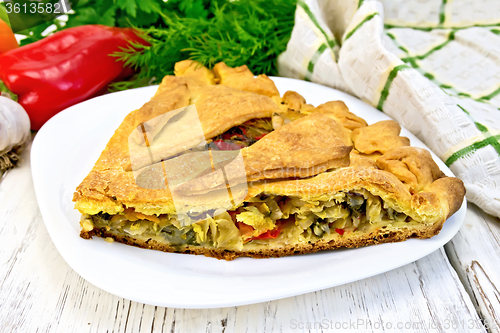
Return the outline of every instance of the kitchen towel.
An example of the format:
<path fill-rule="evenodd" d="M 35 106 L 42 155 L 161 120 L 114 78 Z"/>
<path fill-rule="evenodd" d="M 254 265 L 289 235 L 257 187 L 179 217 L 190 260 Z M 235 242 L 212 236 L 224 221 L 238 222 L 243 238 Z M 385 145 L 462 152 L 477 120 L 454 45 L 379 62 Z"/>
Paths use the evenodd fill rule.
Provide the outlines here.
<path fill-rule="evenodd" d="M 384 0 L 380 1 L 360 0 L 299 0 L 295 15 L 295 25 L 286 51 L 278 57 L 279 75 L 309 80 L 347 92 L 374 106 L 396 120 L 427 144 L 466 185 L 467 198 L 488 213 L 500 217 L 500 0 Z"/>

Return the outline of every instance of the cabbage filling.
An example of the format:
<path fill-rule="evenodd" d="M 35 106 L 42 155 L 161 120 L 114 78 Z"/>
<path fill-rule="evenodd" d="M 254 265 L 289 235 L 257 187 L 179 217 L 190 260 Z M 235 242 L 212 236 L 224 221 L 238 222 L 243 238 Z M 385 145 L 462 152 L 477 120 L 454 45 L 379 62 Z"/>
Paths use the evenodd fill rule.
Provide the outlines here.
<path fill-rule="evenodd" d="M 133 236 L 144 241 L 151 239 L 174 246 L 190 245 L 238 250 L 272 244 L 277 245 L 295 244 L 339 237 L 347 237 L 353 233 L 369 233 L 391 226 L 395 227 L 418 223 L 408 216 L 391 208 L 377 196 L 363 190 L 358 193 L 352 192 L 339 192 L 327 200 L 303 200 L 296 197 L 287 197 L 262 194 L 251 199 L 235 210 L 216 212 L 214 217 L 208 216 L 203 220 L 190 224 L 181 224 L 175 215 L 166 214 L 149 216 L 137 212 L 129 208 L 117 215 L 110 215 L 102 212 L 95 215 L 84 215 L 81 222 L 82 230 L 87 231 L 102 229 L 114 235 Z"/>

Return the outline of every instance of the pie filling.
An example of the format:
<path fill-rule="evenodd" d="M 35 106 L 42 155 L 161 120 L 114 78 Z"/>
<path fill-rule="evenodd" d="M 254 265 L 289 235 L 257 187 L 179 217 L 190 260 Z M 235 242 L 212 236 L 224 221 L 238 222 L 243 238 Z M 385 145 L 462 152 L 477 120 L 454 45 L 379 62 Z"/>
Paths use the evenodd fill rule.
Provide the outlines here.
<path fill-rule="evenodd" d="M 327 200 L 304 201 L 296 197 L 262 195 L 251 199 L 232 211 L 215 212 L 213 217 L 207 216 L 202 220 L 203 216 L 198 216 L 196 223 L 181 223 L 176 215 L 165 214 L 148 216 L 129 208 L 116 215 L 101 213 L 94 215 L 83 214 L 81 222 L 83 232 L 102 229 L 113 235 L 129 237 L 144 241 L 152 239 L 162 244 L 167 244 L 174 247 L 183 247 L 187 245 L 240 251 L 244 249 L 257 249 L 270 246 L 280 246 L 334 239 L 340 237 L 356 237 L 389 228 L 408 227 L 421 224 L 410 217 L 389 207 L 380 197 L 373 195 L 365 190 L 357 192 L 338 192 Z M 189 217 L 183 216 L 184 221 Z"/>
<path fill-rule="evenodd" d="M 209 140 L 208 144 L 211 149 L 220 150 L 238 150 L 250 146 L 266 135 L 273 131 L 273 126 L 270 118 L 256 118 L 245 122 L 238 126 L 233 127 L 222 134 Z"/>

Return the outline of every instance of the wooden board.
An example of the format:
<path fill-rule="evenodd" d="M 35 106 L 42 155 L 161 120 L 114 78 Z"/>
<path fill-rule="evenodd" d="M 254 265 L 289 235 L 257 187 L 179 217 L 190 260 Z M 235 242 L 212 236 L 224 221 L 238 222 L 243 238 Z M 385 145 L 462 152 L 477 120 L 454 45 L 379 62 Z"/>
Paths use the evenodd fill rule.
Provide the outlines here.
<path fill-rule="evenodd" d="M 485 327 L 491 332 L 500 332 L 500 219 L 487 214 L 473 204 L 469 204 L 464 226 L 454 238 L 445 246 L 446 252 L 459 275 L 463 284 L 470 295 L 480 314 Z"/>

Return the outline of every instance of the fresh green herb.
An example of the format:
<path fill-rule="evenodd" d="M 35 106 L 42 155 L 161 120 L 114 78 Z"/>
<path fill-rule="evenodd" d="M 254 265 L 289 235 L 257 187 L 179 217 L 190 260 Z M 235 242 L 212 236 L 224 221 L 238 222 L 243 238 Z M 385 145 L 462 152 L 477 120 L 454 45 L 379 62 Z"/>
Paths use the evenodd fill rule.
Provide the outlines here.
<path fill-rule="evenodd" d="M 151 46 L 134 45 L 112 55 L 138 70 L 137 74 L 126 82 L 113 83 L 111 90 L 122 90 L 160 82 L 163 76 L 172 74 L 176 62 L 185 59 L 195 60 L 209 67 L 221 61 L 232 67 L 246 64 L 254 74 L 265 73 L 269 75 L 277 75 L 276 57 L 285 50 L 293 27 L 296 0 L 170 0 L 166 1 L 160 0 L 80 0 L 73 9 L 74 13 L 69 15 L 66 25 L 57 20 L 22 33 L 29 37 L 23 41 L 23 45 L 43 38 L 43 32 L 52 22 L 56 24 L 55 31 L 84 24 L 100 24 L 123 27 L 133 27 L 143 32 Z"/>
<path fill-rule="evenodd" d="M 26 37 L 20 41 L 20 47 L 37 41 L 42 39 L 47 36 L 46 30 L 48 30 L 50 26 L 56 29 L 53 31 L 62 30 L 64 23 L 57 19 L 47 22 L 30 29 L 17 32 L 17 34 L 23 35 Z"/>
<path fill-rule="evenodd" d="M 3 81 L 0 80 L 0 96 L 3 93 L 7 95 L 12 99 L 17 102 L 18 100 L 18 96 L 11 92 L 3 82 Z"/>

